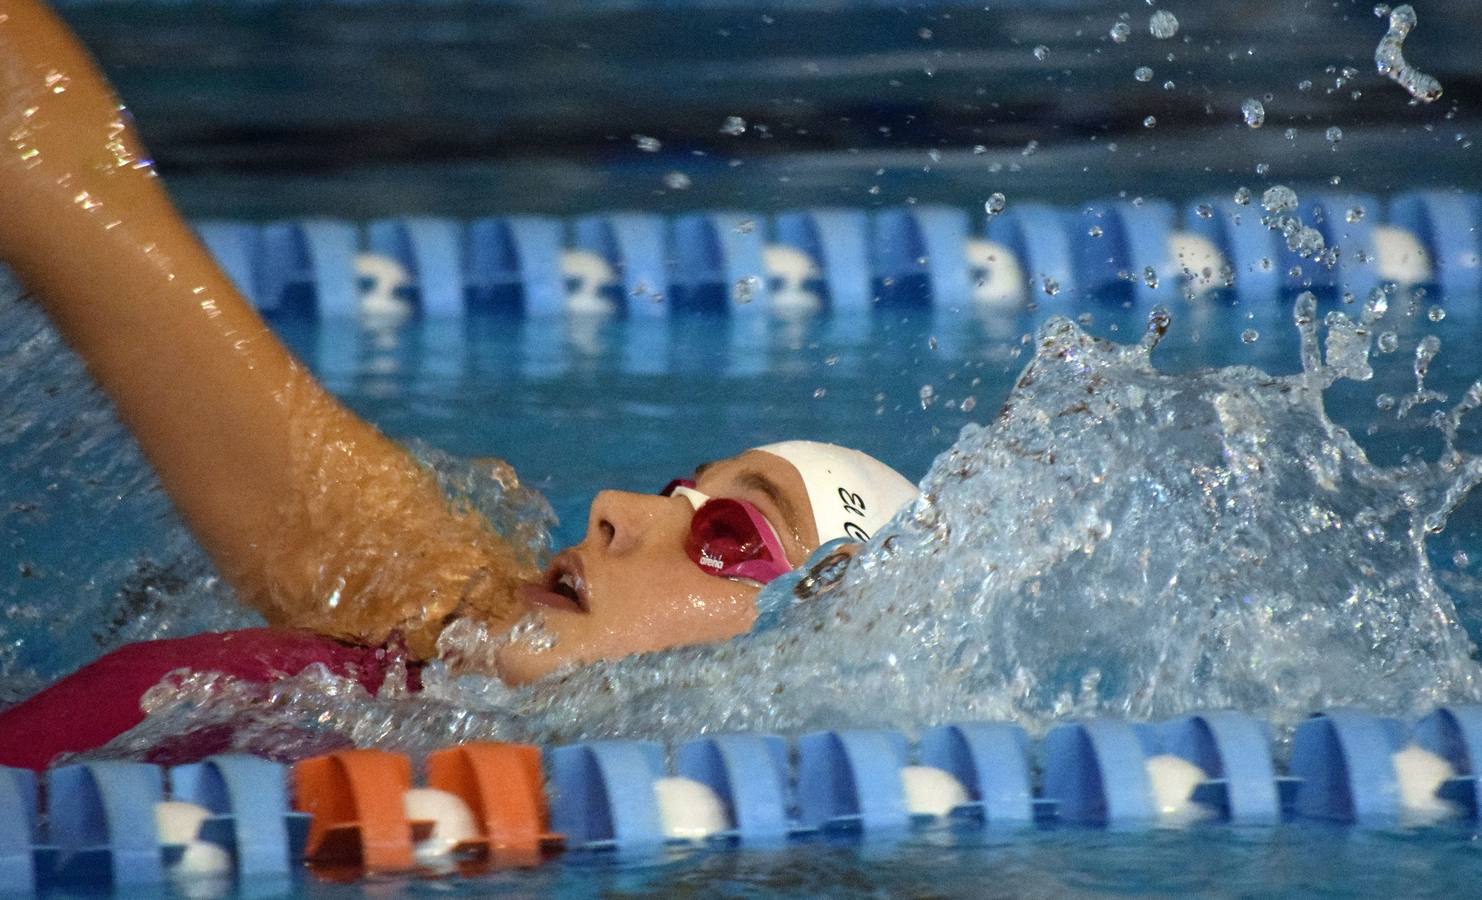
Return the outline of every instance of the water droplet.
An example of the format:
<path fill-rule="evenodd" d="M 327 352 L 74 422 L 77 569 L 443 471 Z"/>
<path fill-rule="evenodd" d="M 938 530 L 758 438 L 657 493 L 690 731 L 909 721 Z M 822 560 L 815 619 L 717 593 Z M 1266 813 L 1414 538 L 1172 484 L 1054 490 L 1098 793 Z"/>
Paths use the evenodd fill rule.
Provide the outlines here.
<path fill-rule="evenodd" d="M 985 211 L 990 217 L 995 216 L 1003 212 L 1006 206 L 1006 198 L 1004 194 L 1000 192 L 993 192 L 987 199 L 984 204 Z"/>
<path fill-rule="evenodd" d="M 1298 132 L 1295 127 L 1288 127 L 1283 133 L 1284 138 L 1289 141 L 1293 141 L 1296 139 Z"/>
<path fill-rule="evenodd" d="M 1396 398 L 1388 393 L 1378 395 L 1375 399 L 1375 405 L 1378 410 L 1383 411 L 1389 411 L 1395 408 L 1396 404 Z"/>
<path fill-rule="evenodd" d="M 921 408 L 926 409 L 933 404 L 935 397 L 935 392 L 932 385 L 926 384 L 921 387 L 918 392 Z"/>
<path fill-rule="evenodd" d="M 1255 343 L 1259 338 L 1259 332 L 1254 329 L 1245 329 L 1241 334 L 1242 343 L 1249 344 Z"/>
<path fill-rule="evenodd" d="M 1049 48 L 1045 45 L 1037 45 L 1032 52 L 1035 59 L 1042 62 L 1046 60 L 1049 54 Z"/>
<path fill-rule="evenodd" d="M 672 190 L 684 190 L 689 188 L 692 184 L 690 177 L 684 173 L 678 171 L 667 173 L 662 180 L 665 186 Z"/>
<path fill-rule="evenodd" d="M 1103 235 L 1103 229 L 1097 225 L 1093 225 L 1088 228 L 1087 235 L 1096 239 Z"/>
<path fill-rule="evenodd" d="M 1348 223 L 1356 223 L 1362 221 L 1365 215 L 1365 209 L 1360 206 L 1349 207 L 1345 214 L 1345 218 Z"/>
<path fill-rule="evenodd" d="M 1176 15 L 1166 10 L 1158 10 L 1152 14 L 1149 20 L 1149 30 L 1153 37 L 1160 39 L 1168 39 L 1173 37 L 1178 33 L 1179 25 Z"/>
<path fill-rule="evenodd" d="M 975 396 L 968 396 L 963 399 L 960 404 L 960 409 L 965 413 L 971 412 L 975 407 L 977 402 Z"/>
<path fill-rule="evenodd" d="M 761 279 L 753 274 L 738 279 L 733 285 L 733 298 L 737 304 L 748 304 L 753 300 L 761 285 Z"/>
<path fill-rule="evenodd" d="M 1150 67 L 1144 66 L 1134 69 L 1134 76 L 1135 80 L 1145 83 L 1150 81 L 1153 77 L 1153 71 Z"/>
<path fill-rule="evenodd" d="M 1275 185 L 1264 192 L 1262 198 L 1262 207 L 1269 213 L 1273 214 L 1295 210 L 1298 205 L 1298 198 L 1294 190 L 1284 185 Z"/>
<path fill-rule="evenodd" d="M 1247 188 L 1243 186 L 1237 189 L 1233 197 L 1234 202 L 1242 206 L 1249 205 L 1252 199 L 1252 192 Z"/>
<path fill-rule="evenodd" d="M 1263 162 L 1259 162 L 1255 167 L 1256 174 L 1265 176 L 1270 170 L 1270 164 Z"/>
<path fill-rule="evenodd" d="M 1130 26 L 1125 21 L 1117 21 L 1111 28 L 1109 34 L 1111 39 L 1114 43 L 1121 44 L 1126 42 L 1130 36 L 1131 30 Z"/>
<path fill-rule="evenodd" d="M 1214 210 L 1210 204 L 1202 203 L 1197 205 L 1196 210 L 1196 214 L 1199 218 L 1207 220 L 1213 218 Z"/>
<path fill-rule="evenodd" d="M 839 354 L 831 354 L 824 358 L 824 364 L 831 367 L 837 365 L 840 359 Z"/>
<path fill-rule="evenodd" d="M 1432 305 L 1427 312 L 1427 317 L 1431 322 L 1438 323 L 1444 320 L 1446 316 L 1446 311 L 1440 305 Z"/>
<path fill-rule="evenodd" d="M 812 395 L 814 399 L 820 399 L 826 396 L 827 392 L 827 388 L 819 387 L 814 390 Z"/>
<path fill-rule="evenodd" d="M 1145 128 L 1152 128 L 1156 126 L 1157 122 L 1156 117 L 1150 115 L 1145 118 L 1142 123 Z"/>
<path fill-rule="evenodd" d="M 640 151 L 651 153 L 660 151 L 662 147 L 662 143 L 656 138 L 650 136 L 638 134 L 633 134 L 632 138 Z"/>
<path fill-rule="evenodd" d="M 1305 79 L 1300 81 L 1297 86 L 1300 91 L 1306 92 L 1311 90 L 1313 86 L 1313 82 L 1309 79 Z"/>
<path fill-rule="evenodd" d="M 1374 56 L 1377 71 L 1397 83 L 1419 102 L 1433 102 L 1442 95 L 1442 87 L 1436 79 L 1409 65 L 1404 58 L 1402 48 L 1405 38 L 1416 25 L 1418 20 L 1413 7 L 1407 3 L 1393 8 L 1389 15 L 1389 29 L 1376 48 Z"/>
<path fill-rule="evenodd" d="M 1144 267 L 1143 276 L 1144 284 L 1150 289 L 1156 289 L 1159 285 L 1159 279 L 1155 268 L 1151 266 Z"/>
<path fill-rule="evenodd" d="M 1325 133 L 1326 140 L 1331 144 L 1335 145 L 1343 139 L 1343 131 L 1337 126 L 1332 126 L 1327 129 Z"/>
<path fill-rule="evenodd" d="M 1042 282 L 1042 287 L 1045 294 L 1051 297 L 1057 296 L 1060 291 L 1060 286 L 1057 280 L 1049 276 L 1044 276 Z"/>
<path fill-rule="evenodd" d="M 721 133 L 732 136 L 738 136 L 744 133 L 747 129 L 747 124 L 743 118 L 738 116 L 727 116 L 719 129 Z"/>
<path fill-rule="evenodd" d="M 1465 550 L 1458 549 L 1453 553 L 1452 560 L 1453 565 L 1460 570 L 1468 567 L 1470 563 L 1469 556 Z"/>
<path fill-rule="evenodd" d="M 1382 18 L 1387 16 L 1390 14 L 1391 8 L 1388 4 L 1381 4 L 1383 3 L 1374 5 L 1373 11 L 1374 17 Z"/>
<path fill-rule="evenodd" d="M 1266 113 L 1263 103 L 1255 98 L 1247 98 L 1242 103 L 1241 110 L 1243 121 L 1251 128 L 1259 128 L 1265 123 Z"/>
<path fill-rule="evenodd" d="M 1164 90 L 1174 90 L 1176 86 L 1175 82 L 1171 80 L 1166 80 L 1162 86 Z"/>

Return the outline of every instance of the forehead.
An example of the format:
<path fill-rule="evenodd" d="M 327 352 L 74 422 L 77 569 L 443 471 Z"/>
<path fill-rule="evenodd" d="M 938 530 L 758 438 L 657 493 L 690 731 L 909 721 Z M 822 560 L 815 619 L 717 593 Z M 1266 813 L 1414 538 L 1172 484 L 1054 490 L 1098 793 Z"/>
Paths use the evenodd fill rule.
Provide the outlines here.
<path fill-rule="evenodd" d="M 792 464 L 777 456 L 761 450 L 749 450 L 737 455 L 705 463 L 695 469 L 696 480 L 712 484 L 735 480 L 750 474 L 760 475 L 771 481 L 780 489 L 793 496 L 806 498 L 806 488 L 798 471 Z"/>

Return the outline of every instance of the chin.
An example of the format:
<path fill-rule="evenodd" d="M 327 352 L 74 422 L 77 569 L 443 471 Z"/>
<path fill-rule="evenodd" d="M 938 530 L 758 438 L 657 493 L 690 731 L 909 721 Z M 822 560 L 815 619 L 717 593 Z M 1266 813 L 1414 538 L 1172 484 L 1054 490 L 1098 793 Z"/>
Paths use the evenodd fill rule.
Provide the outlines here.
<path fill-rule="evenodd" d="M 536 653 L 515 644 L 506 646 L 497 653 L 495 660 L 495 675 L 508 685 L 518 687 L 537 681 L 563 667 L 563 660 L 551 653 Z"/>

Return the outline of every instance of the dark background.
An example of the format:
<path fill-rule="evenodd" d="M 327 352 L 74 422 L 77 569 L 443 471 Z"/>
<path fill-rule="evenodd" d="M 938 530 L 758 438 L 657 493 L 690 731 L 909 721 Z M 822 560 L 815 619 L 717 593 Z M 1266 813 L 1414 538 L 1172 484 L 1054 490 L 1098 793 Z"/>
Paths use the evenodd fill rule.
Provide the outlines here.
<path fill-rule="evenodd" d="M 97 55 L 137 118 L 177 196 L 190 214 L 261 217 L 308 213 L 360 216 L 413 213 L 555 212 L 624 207 L 660 211 L 740 205 L 761 211 L 808 204 L 893 205 L 913 200 L 979 205 L 991 190 L 1071 202 L 1125 191 L 1175 197 L 1270 183 L 1323 184 L 1338 174 L 1347 190 L 1382 192 L 1420 186 L 1477 186 L 1482 178 L 1471 147 L 1482 81 L 1476 50 L 1482 29 L 1482 2 L 1421 2 L 1405 55 L 1446 87 L 1440 102 L 1420 106 L 1374 70 L 1374 48 L 1387 27 L 1370 2 L 1265 0 L 1165 2 L 1182 26 L 1174 39 L 1154 40 L 1145 2 L 874 3 L 722 2 L 176 2 L 73 2 L 61 10 Z M 1267 124 L 1254 131 L 1240 121 L 1241 100 L 1266 97 Z M 1132 36 L 1119 45 L 1107 33 L 1124 13 Z M 720 131 L 727 116 L 740 116 L 751 126 L 740 136 Z M 666 187 L 665 176 L 678 171 L 690 179 L 684 191 Z M 658 138 L 662 149 L 644 153 L 634 135 Z M 1345 132 L 1335 151 L 1323 135 L 1331 125 Z M 1139 65 L 1154 69 L 1151 82 L 1133 79 Z M 1335 88 L 1345 66 L 1359 74 Z"/>

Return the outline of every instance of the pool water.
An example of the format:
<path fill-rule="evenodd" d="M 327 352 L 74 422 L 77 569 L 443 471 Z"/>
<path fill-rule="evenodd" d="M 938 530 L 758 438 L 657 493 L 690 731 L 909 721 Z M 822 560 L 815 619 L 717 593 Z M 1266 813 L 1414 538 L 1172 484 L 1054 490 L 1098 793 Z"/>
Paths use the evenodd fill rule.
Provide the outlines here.
<path fill-rule="evenodd" d="M 474 878 L 430 883 L 398 880 L 352 885 L 302 881 L 303 897 L 374 896 L 388 889 L 456 896 L 587 897 L 705 896 L 710 897 L 902 897 L 1071 898 L 1116 896 L 1155 897 L 1470 897 L 1482 872 L 1482 849 L 1473 830 L 1363 831 L 1317 825 L 1252 828 L 1214 827 L 1185 830 L 1011 832 L 961 825 L 917 832 L 894 839 L 858 840 L 850 836 L 823 837 L 786 847 L 676 849 L 645 856 L 599 853 L 572 854 L 549 861 L 538 869 L 492 872 Z"/>
<path fill-rule="evenodd" d="M 1391 195 L 1412 187 L 1476 187 L 1473 55 L 1465 38 L 1476 10 L 1429 11 L 1407 50 L 1448 84 L 1444 104 L 1409 107 L 1370 68 L 1377 33 L 1368 2 L 1283 11 L 1283 19 L 1184 8 L 1178 42 L 1112 47 L 1104 35 L 1122 9 L 1114 4 L 994 4 L 994 10 L 865 8 L 753 18 L 725 7 L 638 22 L 621 3 L 547 22 L 537 15 L 474 17 L 461 4 L 422 10 L 422 31 L 386 27 L 397 4 L 308 4 L 263 15 L 251 5 L 78 3 L 67 9 L 135 108 L 163 167 L 192 214 L 267 219 L 306 215 L 483 215 L 497 209 L 566 214 L 625 206 L 666 213 L 705 208 L 881 207 L 930 202 L 978 206 L 989 190 L 1072 203 L 1109 195 L 1228 196 L 1238 184 L 1282 181 Z M 861 447 L 919 479 L 968 424 L 992 421 L 1033 351 L 1032 335 L 1052 315 L 1065 315 L 1093 334 L 1129 343 L 1141 337 L 1151 308 L 1069 290 L 1018 312 L 881 304 L 864 315 L 775 318 L 675 314 L 664 319 L 475 317 L 383 328 L 360 322 L 274 318 L 272 325 L 336 395 L 396 439 L 425 442 L 461 457 L 502 456 L 551 501 L 556 547 L 581 539 L 589 500 L 600 489 L 653 490 L 699 463 L 780 438 L 811 437 Z M 1303 826 L 1012 833 L 952 826 L 891 838 L 820 837 L 785 847 L 567 854 L 537 868 L 442 880 L 296 881 L 291 890 L 310 897 L 402 892 L 466 895 L 977 896 L 1467 896 L 1482 875 L 1475 829 L 1366 830 Z M 36 313 L 0 284 L 0 449 L 4 454 L 0 539 L 18 553 L 0 577 L 0 706 L 124 642 L 257 623 L 214 579 L 128 439 Z M 1374 353 L 1375 378 L 1331 387 L 1326 410 L 1382 466 L 1437 458 L 1443 442 L 1426 406 L 1402 419 L 1382 400 L 1414 390 L 1414 348 L 1429 334 L 1442 342 L 1426 383 L 1456 402 L 1482 373 L 1474 354 L 1482 297 L 1396 294 L 1380 327 L 1396 333 L 1398 350 Z M 1285 375 L 1302 370 L 1290 296 L 1243 304 L 1215 296 L 1169 304 L 1174 323 L 1152 360 L 1169 373 L 1233 364 Z M 1482 501 L 1473 496 L 1424 547 L 1472 642 L 1482 644 Z M 779 62 L 811 64 L 819 29 L 850 38 L 818 68 L 779 76 Z M 1236 117 L 1241 98 L 1277 93 L 1266 128 L 1248 129 Z M 743 140 L 717 136 L 716 124 L 739 111 L 752 126 Z M 1351 101 L 1333 71 L 1351 64 L 1367 71 Z M 1478 421 L 1466 422 L 1457 446 L 1482 450 Z M 662 136 L 661 153 L 634 146 L 639 129 Z M 1152 61 L 1157 80 L 1133 79 L 1134 65 Z M 1356 310 L 1326 295 L 1319 312 Z M 1341 145 L 1323 137 L 1330 123 L 1347 131 Z M 1048 67 L 1028 48 L 1050 43 Z M 547 104 L 562 91 L 581 102 Z M 569 65 L 574 48 L 592 64 Z"/>

